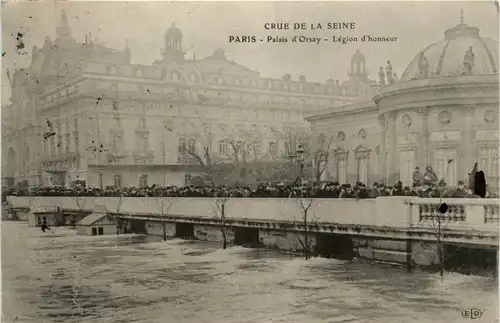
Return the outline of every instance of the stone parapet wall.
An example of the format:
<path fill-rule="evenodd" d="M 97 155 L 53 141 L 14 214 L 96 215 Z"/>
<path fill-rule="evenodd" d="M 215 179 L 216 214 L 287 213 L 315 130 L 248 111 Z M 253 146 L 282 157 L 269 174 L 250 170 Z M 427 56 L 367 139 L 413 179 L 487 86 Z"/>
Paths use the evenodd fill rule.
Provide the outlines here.
<path fill-rule="evenodd" d="M 331 223 L 343 225 L 352 225 L 407 229 L 421 228 L 426 229 L 435 227 L 439 219 L 442 228 L 462 231 L 479 230 L 498 235 L 499 201 L 494 199 L 444 199 L 405 197 L 381 197 L 374 199 L 322 199 L 252 198 L 231 198 L 225 201 L 226 219 L 270 222 L 303 222 L 303 209 L 311 202 L 308 212 L 308 223 Z M 215 219 L 220 218 L 220 207 L 223 200 L 212 198 L 194 198 L 180 197 L 172 198 L 128 197 L 124 198 L 114 197 L 24 197 L 9 196 L 8 201 L 12 207 L 34 208 L 59 206 L 62 210 L 79 210 L 90 211 L 104 207 L 108 213 L 117 213 L 131 215 L 144 215 Z M 450 207 L 450 211 L 442 216 L 437 209 L 441 203 L 447 203 Z"/>

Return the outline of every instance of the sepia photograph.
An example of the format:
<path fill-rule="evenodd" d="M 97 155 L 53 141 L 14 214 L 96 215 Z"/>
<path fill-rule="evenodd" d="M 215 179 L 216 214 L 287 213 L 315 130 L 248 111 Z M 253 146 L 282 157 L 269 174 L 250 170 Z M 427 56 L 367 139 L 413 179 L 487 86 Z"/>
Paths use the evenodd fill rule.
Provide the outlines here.
<path fill-rule="evenodd" d="M 1 119 L 1 322 L 10 323 L 129 323 L 415 323 L 500 322 L 498 264 L 500 222 L 499 175 L 499 3 L 495 1 L 69 1 L 1 1 Z"/>

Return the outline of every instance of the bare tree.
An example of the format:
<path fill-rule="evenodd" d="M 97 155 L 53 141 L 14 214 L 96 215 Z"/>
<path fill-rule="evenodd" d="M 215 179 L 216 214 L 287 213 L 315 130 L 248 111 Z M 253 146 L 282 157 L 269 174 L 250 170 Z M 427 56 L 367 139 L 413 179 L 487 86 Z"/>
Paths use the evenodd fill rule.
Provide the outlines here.
<path fill-rule="evenodd" d="M 304 166 L 307 170 L 307 173 L 312 174 L 313 179 L 317 182 L 319 182 L 327 168 L 330 155 L 330 152 L 333 141 L 333 137 L 322 133 L 318 134 L 312 132 L 309 128 L 301 127 L 294 128 L 286 128 L 281 135 L 281 137 L 285 144 L 285 150 L 282 152 L 284 159 L 291 155 L 295 155 L 297 147 L 300 145 L 304 152 Z"/>
<path fill-rule="evenodd" d="M 75 200 L 79 211 L 84 211 L 86 206 L 87 199 L 83 196 L 81 195 L 81 191 L 78 187 L 74 190 L 75 194 Z"/>
<path fill-rule="evenodd" d="M 189 138 L 187 147 L 180 147 L 179 151 L 184 158 L 187 157 L 199 164 L 203 173 L 210 184 L 212 190 L 215 203 L 214 211 L 215 215 L 220 221 L 221 231 L 223 243 L 223 249 L 227 249 L 227 229 L 226 221 L 227 215 L 226 204 L 229 199 L 224 192 L 218 190 L 218 186 L 227 179 L 227 168 L 234 166 L 227 162 L 227 155 L 214 152 L 212 148 L 214 137 L 210 127 L 203 126 L 204 130 L 202 133 L 190 133 L 185 137 Z"/>
<path fill-rule="evenodd" d="M 300 245 L 305 260 L 309 260 L 314 253 L 312 240 L 309 229 L 311 223 L 315 223 L 319 220 L 312 211 L 311 209 L 314 204 L 314 199 L 310 197 L 303 197 L 299 195 L 291 194 L 288 200 L 294 200 L 300 208 L 300 217 L 298 218 L 294 216 L 292 222 L 294 229 L 298 227 L 303 227 L 303 231 L 292 231 Z M 290 216 L 282 214 L 286 220 Z"/>
<path fill-rule="evenodd" d="M 277 135 L 284 143 L 284 150 L 281 151 L 280 154 L 283 158 L 287 158 L 291 154 L 295 154 L 296 148 L 300 145 L 305 151 L 309 152 L 311 146 L 311 142 L 312 134 L 309 128 L 303 127 L 297 126 L 299 127 L 290 127 L 283 129 L 283 131 L 272 129 Z"/>
<path fill-rule="evenodd" d="M 174 201 L 167 192 L 167 196 L 166 197 L 161 194 L 157 194 L 157 198 L 155 199 L 158 206 L 158 214 L 160 218 L 162 224 L 163 234 L 163 238 L 165 242 L 167 239 L 165 216 L 169 214 L 170 209 L 174 203 Z"/>
<path fill-rule="evenodd" d="M 306 260 L 310 259 L 311 255 L 313 254 L 312 245 L 312 239 L 309 238 L 309 223 L 314 219 L 314 214 L 310 214 L 310 209 L 313 204 L 314 199 L 310 198 L 303 198 L 299 197 L 297 200 L 300 206 L 301 212 L 301 223 L 304 228 L 303 234 L 305 235 L 303 240 L 297 235 L 298 240 L 302 247 L 305 259 Z"/>
<path fill-rule="evenodd" d="M 120 190 L 119 195 L 119 197 L 117 203 L 116 213 L 120 213 L 120 209 L 123 201 L 123 194 Z"/>
<path fill-rule="evenodd" d="M 328 139 L 324 134 L 320 134 L 314 138 L 314 143 L 309 152 L 306 156 L 310 156 L 312 162 L 313 172 L 314 177 L 316 182 L 320 182 L 323 175 L 328 165 L 330 154 L 330 149 L 333 141 L 333 137 L 329 136 Z"/>
<path fill-rule="evenodd" d="M 228 242 L 227 235 L 227 227 L 226 216 L 227 208 L 226 208 L 229 197 L 223 192 L 214 192 L 215 203 L 214 212 L 216 217 L 220 220 L 220 226 L 222 241 L 222 248 L 226 250 Z"/>
<path fill-rule="evenodd" d="M 445 192 L 444 187 L 440 192 L 440 203 L 437 214 L 431 214 L 432 218 L 431 221 L 433 229 L 434 234 L 436 238 L 437 251 L 438 255 L 440 275 L 442 278 L 444 275 L 445 263 L 444 252 L 442 226 L 445 215 L 448 211 L 449 207 L 445 202 L 444 204 L 442 200 Z"/>
<path fill-rule="evenodd" d="M 432 214 L 431 217 L 433 230 L 436 237 L 436 241 L 439 263 L 440 276 L 443 277 L 444 275 L 445 263 L 444 252 L 443 239 L 442 228 L 443 220 L 445 220 L 445 214 L 449 211 L 449 206 L 443 202 L 443 197 L 447 192 L 446 186 L 439 188 L 440 196 L 440 202 L 437 214 Z M 453 159 L 449 159 L 446 165 L 445 178 L 448 178 L 448 172 L 450 165 L 454 162 Z M 476 166 L 473 167 L 476 168 Z"/>
<path fill-rule="evenodd" d="M 439 268 L 440 276 L 443 277 L 445 268 L 444 248 L 443 243 L 443 223 L 445 219 L 445 214 L 448 210 L 449 206 L 445 203 L 442 203 L 442 192 L 441 195 L 440 204 L 438 208 L 438 212 L 436 214 L 434 207 L 430 206 L 425 206 L 428 212 L 426 218 L 427 221 L 429 221 L 432 229 L 432 232 L 435 237 L 437 255 L 438 255 Z M 421 247 L 432 250 L 422 239 L 420 242 Z M 413 204 L 410 200 L 409 205 L 411 210 Z M 410 270 L 411 263 L 408 262 L 408 270 Z M 422 208 L 422 204 L 418 207 Z M 431 265 L 435 265 L 433 261 Z"/>

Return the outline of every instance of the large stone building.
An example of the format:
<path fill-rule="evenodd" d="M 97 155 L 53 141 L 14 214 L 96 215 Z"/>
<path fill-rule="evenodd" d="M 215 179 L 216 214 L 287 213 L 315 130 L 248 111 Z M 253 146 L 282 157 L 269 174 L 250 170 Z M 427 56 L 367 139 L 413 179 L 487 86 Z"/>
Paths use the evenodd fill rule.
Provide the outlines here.
<path fill-rule="evenodd" d="M 361 54 L 356 52 L 353 62 L 362 67 L 362 71 L 354 70 L 349 81 L 342 83 L 330 80 L 324 83 L 307 82 L 304 75 L 294 81 L 287 73 L 280 79 L 263 78 L 258 73 L 227 59 L 222 49 L 216 49 L 211 56 L 201 59 L 186 59 L 182 49 L 182 32 L 173 25 L 165 32 L 163 57 L 150 65 L 131 64 L 130 52 L 127 46 L 122 50 L 111 49 L 93 41 L 91 34 L 86 34 L 84 42 L 77 42 L 68 23 L 66 13 L 62 12 L 56 39 L 46 38 L 42 48 L 33 47 L 31 65 L 10 75 L 12 93 L 11 104 L 2 107 L 2 172 L 3 185 L 70 185 L 76 181 L 85 181 L 87 185 L 96 187 L 183 184 L 191 172 L 199 171 L 199 164 L 194 155 L 203 156 L 205 148 L 218 159 L 231 159 L 231 148 L 243 142 L 251 142 L 252 158 L 267 160 L 284 155 L 287 144 L 293 146 L 286 134 L 308 127 L 303 114 L 325 107 L 345 106 L 371 98 L 374 93 L 373 86 L 364 76 L 364 62 Z"/>
<path fill-rule="evenodd" d="M 373 99 L 311 113 L 306 119 L 310 121 L 315 132 L 333 136 L 331 152 L 324 179 L 353 183 L 360 181 L 366 183 L 381 182 L 393 184 L 400 180 L 406 185 L 412 186 L 412 175 L 417 165 L 423 175 L 427 166 L 432 166 L 439 179 L 443 179 L 451 185 L 461 180 L 466 182 L 475 161 L 486 174 L 489 185 L 496 186 L 498 182 L 498 135 L 499 129 L 498 116 L 499 104 L 498 43 L 490 39 L 482 38 L 479 29 L 465 24 L 463 18 L 460 24 L 444 32 L 444 39 L 430 45 L 417 54 L 411 61 L 399 80 L 394 74 L 389 61 L 386 68 L 380 67 L 379 79 L 380 89 Z M 357 69 L 359 78 L 365 78 L 362 65 Z M 355 62 L 364 62 L 359 54 Z"/>

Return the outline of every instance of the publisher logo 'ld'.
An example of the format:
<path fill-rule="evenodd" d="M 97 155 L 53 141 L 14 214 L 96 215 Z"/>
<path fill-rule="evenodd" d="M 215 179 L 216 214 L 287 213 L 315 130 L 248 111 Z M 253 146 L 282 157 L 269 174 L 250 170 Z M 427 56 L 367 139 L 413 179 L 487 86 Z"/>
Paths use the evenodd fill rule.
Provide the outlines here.
<path fill-rule="evenodd" d="M 479 319 L 482 315 L 483 314 L 481 310 L 474 308 L 468 308 L 462 310 L 462 314 L 463 318 L 472 320 Z"/>

